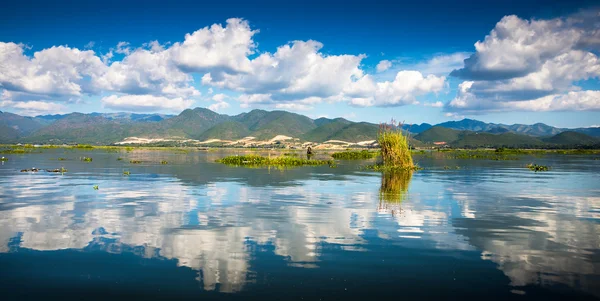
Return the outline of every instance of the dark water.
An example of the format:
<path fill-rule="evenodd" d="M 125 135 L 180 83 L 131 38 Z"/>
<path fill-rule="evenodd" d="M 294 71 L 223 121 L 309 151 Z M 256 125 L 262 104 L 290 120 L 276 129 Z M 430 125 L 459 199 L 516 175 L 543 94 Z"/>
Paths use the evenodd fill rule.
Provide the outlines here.
<path fill-rule="evenodd" d="M 12 155 L 0 168 L 0 300 L 46 299 L 140 299 L 337 300 L 416 299 L 517 300 L 600 299 L 600 161 L 591 156 L 561 156 L 523 157 L 517 161 L 451 160 L 422 157 L 416 159 L 426 169 L 413 173 L 376 173 L 359 168 L 369 162 L 341 161 L 337 168 L 305 167 L 286 170 L 236 168 L 213 163 L 222 153 L 141 151 L 114 153 L 103 151 L 44 150 L 41 154 Z M 68 174 L 20 173 L 23 168 L 58 168 L 63 166 L 69 170 Z M 553 166 L 550 172 L 534 173 L 523 167 L 531 162 Z M 80 156 L 93 157 L 93 163 L 79 161 Z M 144 160 L 142 164 L 129 164 L 130 159 Z M 459 165 L 460 169 L 442 169 Z"/>

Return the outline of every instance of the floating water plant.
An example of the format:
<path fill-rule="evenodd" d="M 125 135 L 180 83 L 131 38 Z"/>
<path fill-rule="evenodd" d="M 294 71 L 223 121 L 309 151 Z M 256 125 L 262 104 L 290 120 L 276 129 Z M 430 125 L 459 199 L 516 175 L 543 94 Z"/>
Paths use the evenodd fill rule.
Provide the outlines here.
<path fill-rule="evenodd" d="M 23 149 L 10 149 L 8 150 L 4 150 L 0 152 L 0 153 L 7 154 L 22 154 L 29 153 L 30 151 Z"/>
<path fill-rule="evenodd" d="M 143 162 L 140 160 L 130 160 L 130 163 L 135 164 L 139 164 Z"/>
<path fill-rule="evenodd" d="M 380 146 L 383 165 L 389 167 L 408 169 L 412 169 L 415 167 L 409 146 L 408 139 L 402 132 L 401 124 L 397 124 L 393 119 L 389 124 L 381 124 L 379 130 L 377 140 Z"/>
<path fill-rule="evenodd" d="M 58 160 L 60 161 L 64 161 L 68 159 L 60 157 L 59 157 Z"/>
<path fill-rule="evenodd" d="M 230 165 L 243 166 L 279 166 L 284 167 L 288 166 L 321 165 L 328 165 L 331 167 L 335 167 L 335 162 L 332 160 L 327 160 L 305 159 L 297 157 L 266 157 L 255 155 L 244 155 L 240 156 L 230 156 L 217 160 L 217 162 Z"/>
<path fill-rule="evenodd" d="M 0 161 L 8 161 L 8 158 L 4 157 L 2 157 L 1 156 Z"/>
<path fill-rule="evenodd" d="M 550 168 L 548 166 L 535 164 L 528 164 L 526 167 L 533 171 L 538 172 L 544 171 L 548 171 Z"/>
<path fill-rule="evenodd" d="M 130 171 L 124 171 L 123 174 L 125 176 L 129 176 L 130 175 Z"/>
<path fill-rule="evenodd" d="M 87 162 L 91 162 L 94 160 L 90 157 L 82 157 L 81 161 Z"/>
<path fill-rule="evenodd" d="M 93 188 L 95 190 L 99 190 L 99 186 L 98 185 L 94 185 Z"/>
<path fill-rule="evenodd" d="M 120 157 L 116 159 L 118 160 L 116 161 L 121 161 L 124 159 Z"/>
<path fill-rule="evenodd" d="M 40 170 L 34 167 L 30 168 L 32 169 L 22 169 L 21 172 L 37 172 Z"/>
<path fill-rule="evenodd" d="M 45 171 L 49 172 L 58 173 L 64 173 L 69 171 L 63 167 L 59 168 L 61 169 L 48 169 Z"/>
<path fill-rule="evenodd" d="M 74 148 L 81 149 L 93 149 L 94 147 L 90 145 L 84 144 L 79 144 L 75 146 L 74 147 Z"/>
<path fill-rule="evenodd" d="M 169 164 L 168 163 L 168 161 L 164 160 L 163 159 L 160 163 L 163 165 Z"/>
<path fill-rule="evenodd" d="M 332 154 L 331 156 L 336 159 L 349 160 L 354 160 L 367 159 L 376 158 L 381 153 L 377 152 L 371 152 L 367 150 L 364 150 L 360 151 L 353 151 L 337 152 Z"/>

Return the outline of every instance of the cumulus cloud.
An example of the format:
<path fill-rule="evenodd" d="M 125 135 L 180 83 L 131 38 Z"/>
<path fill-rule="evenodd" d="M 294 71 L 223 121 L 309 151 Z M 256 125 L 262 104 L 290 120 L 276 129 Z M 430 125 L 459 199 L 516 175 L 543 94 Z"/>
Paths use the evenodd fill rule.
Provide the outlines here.
<path fill-rule="evenodd" d="M 210 105 L 208 108 L 213 111 L 217 111 L 228 108 L 230 107 L 229 102 L 224 101 L 230 97 L 224 94 L 220 93 L 212 96 L 211 100 L 215 102 L 217 103 L 215 103 Z"/>
<path fill-rule="evenodd" d="M 144 94 L 163 95 L 169 97 L 181 97 L 186 98 L 194 96 L 199 96 L 200 92 L 193 87 L 193 77 L 179 69 L 172 61 L 168 51 L 155 51 L 151 49 L 140 48 L 130 52 L 122 61 L 114 62 L 108 67 L 101 77 L 97 78 L 94 82 L 98 87 L 104 90 L 133 94 Z"/>
<path fill-rule="evenodd" d="M 250 72 L 250 61 L 247 56 L 253 53 L 256 46 L 252 38 L 258 31 L 251 29 L 247 21 L 235 18 L 231 18 L 226 21 L 226 26 L 224 27 L 219 24 L 213 24 L 212 26 L 203 28 L 191 34 L 186 34 L 185 39 L 182 43 L 176 43 L 168 50 L 174 62 L 180 67 L 185 70 L 198 72 L 213 71 L 214 75 L 220 75 L 221 72 L 226 73 Z"/>
<path fill-rule="evenodd" d="M 563 94 L 554 94 L 528 100 L 506 101 L 496 101 L 492 99 L 478 97 L 471 92 L 474 82 L 470 81 L 465 81 L 459 85 L 459 90 L 456 98 L 449 103 L 449 107 L 454 110 L 474 114 L 485 112 L 524 111 L 600 111 L 600 91 L 593 90 L 579 91 L 573 91 Z"/>
<path fill-rule="evenodd" d="M 388 60 L 381 60 L 376 66 L 376 71 L 378 72 L 382 72 L 388 69 L 392 66 L 392 62 Z"/>
<path fill-rule="evenodd" d="M 224 74 L 220 80 L 212 73 L 205 75 L 202 79 L 203 84 L 208 84 L 248 94 L 270 94 L 272 99 L 284 101 L 294 99 L 300 99 L 312 96 L 327 97 L 340 93 L 344 86 L 350 84 L 353 77 L 362 76 L 362 70 L 359 69 L 359 65 L 364 55 L 324 55 L 320 51 L 324 44 L 310 40 L 308 41 L 296 41 L 279 47 L 275 53 L 263 53 L 251 61 L 249 72 L 233 74 Z"/>
<path fill-rule="evenodd" d="M 82 51 L 78 49 L 61 46 L 48 48 L 34 53 L 32 57 L 27 57 L 24 53 L 24 45 L 20 44 L 0 42 L 0 88 L 9 91 L 14 91 L 34 94 L 56 96 L 72 96 L 79 97 L 87 93 L 93 93 L 94 91 L 89 79 L 95 79 L 103 73 L 106 67 L 92 50 Z"/>
<path fill-rule="evenodd" d="M 366 75 L 346 87 L 344 91 L 345 95 L 350 97 L 350 104 L 358 106 L 396 106 L 416 103 L 416 96 L 423 95 L 429 93 L 441 91 L 445 86 L 445 77 L 440 77 L 433 75 L 424 76 L 420 71 L 399 71 L 393 81 L 375 82 L 371 76 Z"/>
<path fill-rule="evenodd" d="M 441 101 L 437 101 L 433 103 L 426 103 L 422 104 L 425 106 L 432 107 L 443 107 L 444 105 Z"/>
<path fill-rule="evenodd" d="M 163 110 L 174 112 L 180 112 L 192 106 L 195 101 L 188 99 L 184 99 L 180 97 L 176 98 L 168 98 L 163 96 L 145 95 L 124 95 L 120 96 L 116 95 L 113 95 L 102 98 L 101 100 L 104 107 L 113 110 L 120 110 L 142 112 L 164 111 Z"/>
<path fill-rule="evenodd" d="M 67 108 L 64 104 L 42 101 L 31 101 L 17 102 L 9 100 L 0 100 L 0 107 L 5 108 L 9 108 L 14 110 L 22 115 L 29 116 L 35 116 L 49 114 L 61 114 L 67 112 Z"/>
<path fill-rule="evenodd" d="M 595 53 L 600 49 L 600 23 L 591 21 L 594 15 L 597 19 L 598 10 L 585 12 L 568 17 L 548 20 L 524 20 L 514 16 L 506 16 L 501 20 L 484 40 L 475 44 L 476 52 L 464 61 L 464 67 L 453 71 L 451 75 L 468 80 L 461 83 L 456 98 L 445 107 L 449 111 L 467 111 L 471 113 L 481 113 L 489 111 L 523 110 L 536 111 L 596 110 L 597 96 L 596 91 L 584 91 L 575 84 L 579 81 L 600 78 L 600 61 Z"/>
<path fill-rule="evenodd" d="M 361 69 L 361 62 L 366 56 L 362 54 L 326 54 L 322 52 L 323 44 L 317 41 L 293 41 L 277 48 L 275 52 L 263 52 L 256 55 L 257 46 L 253 39 L 259 30 L 252 29 L 246 20 L 233 18 L 227 20 L 225 24 L 214 24 L 185 35 L 183 41 L 173 43 L 161 44 L 157 41 L 151 41 L 137 48 L 125 41 L 121 41 L 107 53 L 97 54 L 93 51 L 60 46 L 41 50 L 28 57 L 23 45 L 12 43 L 0 43 L 0 91 L 8 91 L 21 96 L 10 101 L 75 101 L 86 96 L 104 93 L 111 95 L 101 99 L 105 107 L 124 110 L 173 110 L 185 108 L 201 95 L 197 88 L 192 73 L 201 74 L 201 84 L 210 86 L 208 90 L 211 96 L 214 88 L 236 93 L 241 106 L 262 105 L 300 110 L 309 109 L 319 102 L 338 102 L 342 101 L 361 106 L 381 106 L 415 104 L 417 96 L 440 91 L 444 86 L 445 78 L 413 71 L 399 71 L 393 81 L 377 81 Z M 226 102 L 213 99 L 213 108 L 222 109 L 230 105 Z M 390 69 L 391 61 L 381 61 L 377 70 Z"/>

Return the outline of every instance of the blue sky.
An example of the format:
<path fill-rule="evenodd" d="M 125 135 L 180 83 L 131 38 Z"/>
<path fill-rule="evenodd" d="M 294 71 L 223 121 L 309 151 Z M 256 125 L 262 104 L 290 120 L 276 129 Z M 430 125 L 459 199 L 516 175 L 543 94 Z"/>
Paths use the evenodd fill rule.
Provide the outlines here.
<path fill-rule="evenodd" d="M 597 60 L 600 46 L 594 33 L 599 32 L 598 8 L 593 1 L 522 1 L 347 1 L 342 5 L 337 1 L 304 1 L 299 3 L 231 1 L 220 4 L 201 3 L 197 1 L 65 1 L 54 3 L 43 1 L 22 1 L 5 4 L 0 14 L 0 94 L 0 110 L 32 115 L 50 113 L 116 111 L 176 113 L 187 107 L 209 107 L 225 114 L 235 114 L 255 108 L 288 110 L 311 116 L 345 117 L 352 120 L 378 122 L 393 118 L 411 123 L 434 123 L 466 117 L 497 123 L 543 123 L 564 127 L 600 125 L 600 64 Z M 474 46 L 480 40 L 481 50 Z M 469 57 L 470 65 L 462 62 Z"/>

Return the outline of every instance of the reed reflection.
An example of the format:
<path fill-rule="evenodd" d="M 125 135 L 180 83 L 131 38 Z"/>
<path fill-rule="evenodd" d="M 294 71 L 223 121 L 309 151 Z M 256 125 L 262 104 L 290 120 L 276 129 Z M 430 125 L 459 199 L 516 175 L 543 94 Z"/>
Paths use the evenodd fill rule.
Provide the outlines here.
<path fill-rule="evenodd" d="M 381 186 L 379 192 L 379 199 L 378 212 L 390 212 L 393 216 L 401 212 L 401 204 L 408 195 L 408 188 L 412 177 L 413 171 L 409 170 L 393 170 L 382 172 L 381 181 Z"/>

